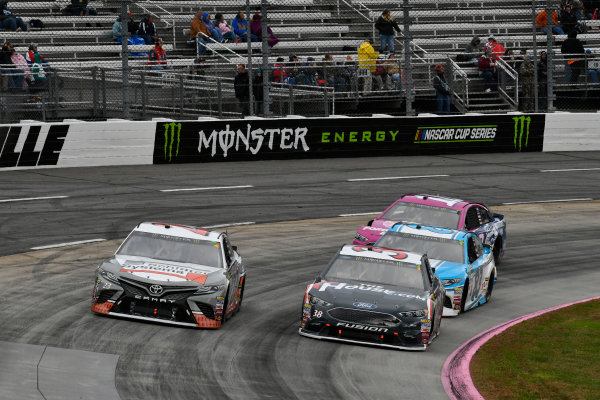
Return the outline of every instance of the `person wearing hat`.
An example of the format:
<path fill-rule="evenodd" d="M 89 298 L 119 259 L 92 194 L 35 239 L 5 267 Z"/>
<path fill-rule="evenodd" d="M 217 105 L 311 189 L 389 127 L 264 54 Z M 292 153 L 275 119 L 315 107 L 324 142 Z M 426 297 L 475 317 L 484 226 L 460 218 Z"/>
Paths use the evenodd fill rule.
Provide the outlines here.
<path fill-rule="evenodd" d="M 306 78 L 306 84 L 312 86 L 317 86 L 318 84 L 317 79 L 319 66 L 318 68 L 316 61 L 313 57 L 307 57 L 307 63 L 304 67 L 301 72 Z"/>
<path fill-rule="evenodd" d="M 490 35 L 488 39 L 488 43 L 484 46 L 484 51 L 491 50 L 491 57 L 494 61 L 494 62 L 498 60 L 499 58 L 503 56 L 506 50 L 503 45 L 497 42 L 494 36 Z"/>
<path fill-rule="evenodd" d="M 495 89 L 497 80 L 496 64 L 494 59 L 492 57 L 492 50 L 488 48 L 483 56 L 479 59 L 478 64 L 478 68 L 480 72 L 480 77 L 484 79 L 485 83 L 485 92 L 488 93 Z"/>
<path fill-rule="evenodd" d="M 522 112 L 534 112 L 535 96 L 534 73 L 535 69 L 533 64 L 529 56 L 526 53 L 521 55 L 523 61 L 520 66 L 519 75 L 521 83 L 522 94 L 521 98 L 522 102 Z"/>
<path fill-rule="evenodd" d="M 250 32 L 257 37 L 258 41 L 262 41 L 262 18 L 260 14 L 254 14 L 251 22 L 250 23 Z M 275 36 L 270 26 L 266 27 L 268 37 L 267 41 L 269 46 L 271 47 L 278 43 L 279 39 Z"/>
<path fill-rule="evenodd" d="M 252 81 L 253 91 L 253 96 L 255 101 L 256 111 L 256 115 L 262 114 L 263 110 L 263 101 L 264 97 L 263 86 L 263 77 L 261 68 L 257 68 L 255 71 L 255 76 Z"/>
<path fill-rule="evenodd" d="M 450 115 L 450 98 L 451 90 L 448 84 L 444 75 L 445 70 L 443 65 L 439 64 L 435 66 L 436 75 L 433 79 L 433 85 L 436 92 L 437 110 L 438 115 Z"/>
<path fill-rule="evenodd" d="M 379 56 L 379 53 L 375 51 L 372 45 L 373 39 L 369 37 L 361 45 L 358 50 L 359 70 L 367 70 L 370 72 L 363 72 L 363 77 L 364 81 L 363 86 L 363 90 L 366 92 L 370 92 L 372 89 L 372 79 L 371 74 L 376 71 L 376 61 Z"/>
<path fill-rule="evenodd" d="M 469 60 L 473 62 L 474 65 L 477 65 L 479 58 L 483 55 L 484 51 L 484 46 L 481 42 L 480 38 L 478 36 L 474 36 L 469 44 L 465 48 L 465 54 L 466 58 L 458 61 L 465 61 Z"/>

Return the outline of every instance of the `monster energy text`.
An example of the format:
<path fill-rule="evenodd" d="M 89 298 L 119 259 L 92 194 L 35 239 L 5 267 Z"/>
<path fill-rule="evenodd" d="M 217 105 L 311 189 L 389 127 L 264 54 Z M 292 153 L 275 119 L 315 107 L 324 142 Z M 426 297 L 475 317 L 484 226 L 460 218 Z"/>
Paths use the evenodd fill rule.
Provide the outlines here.
<path fill-rule="evenodd" d="M 525 139 L 524 148 L 527 148 L 528 144 L 528 139 L 530 130 L 531 118 L 532 117 L 521 116 L 517 117 L 513 117 L 514 123 L 514 147 L 519 151 L 521 151 L 523 147 L 523 137 L 525 133 Z"/>

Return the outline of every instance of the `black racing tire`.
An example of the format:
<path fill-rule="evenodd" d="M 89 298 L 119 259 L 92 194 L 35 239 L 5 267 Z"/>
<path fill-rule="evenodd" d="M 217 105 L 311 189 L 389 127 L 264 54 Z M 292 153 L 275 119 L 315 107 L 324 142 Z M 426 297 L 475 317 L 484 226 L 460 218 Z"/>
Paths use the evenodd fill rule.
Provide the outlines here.
<path fill-rule="evenodd" d="M 469 285 L 469 281 L 467 280 L 463 288 L 463 291 L 461 299 L 460 308 L 460 313 L 463 313 L 465 308 L 466 301 L 468 294 Z"/>
<path fill-rule="evenodd" d="M 500 237 L 495 241 L 492 252 L 493 254 L 495 265 L 498 265 L 501 261 L 500 256 L 502 248 L 502 238 Z"/>
<path fill-rule="evenodd" d="M 240 291 L 240 293 L 238 305 L 235 312 L 236 313 L 240 311 L 242 307 L 243 298 L 245 285 L 245 278 L 243 284 L 242 282 L 242 287 Z"/>
<path fill-rule="evenodd" d="M 223 325 L 231 315 L 227 316 L 226 313 L 228 306 L 228 293 L 225 298 L 223 309 L 223 316 L 222 314 L 221 324 Z"/>
<path fill-rule="evenodd" d="M 490 275 L 489 279 L 488 284 L 486 295 L 486 303 L 489 302 L 492 296 L 492 292 L 494 287 L 494 283 L 495 275 L 493 271 Z"/>

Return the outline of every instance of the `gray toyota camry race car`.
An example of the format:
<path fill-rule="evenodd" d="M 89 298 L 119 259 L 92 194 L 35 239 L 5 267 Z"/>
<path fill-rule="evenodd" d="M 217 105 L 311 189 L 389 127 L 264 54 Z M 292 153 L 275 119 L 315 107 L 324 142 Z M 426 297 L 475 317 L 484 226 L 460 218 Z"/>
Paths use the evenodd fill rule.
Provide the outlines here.
<path fill-rule="evenodd" d="M 98 265 L 92 297 L 92 311 L 102 314 L 187 326 L 206 328 L 218 328 L 234 313 L 240 310 L 242 303 L 246 271 L 241 257 L 230 243 L 226 233 L 189 226 L 160 223 L 145 222 L 138 225 L 128 236 L 113 257 Z"/>

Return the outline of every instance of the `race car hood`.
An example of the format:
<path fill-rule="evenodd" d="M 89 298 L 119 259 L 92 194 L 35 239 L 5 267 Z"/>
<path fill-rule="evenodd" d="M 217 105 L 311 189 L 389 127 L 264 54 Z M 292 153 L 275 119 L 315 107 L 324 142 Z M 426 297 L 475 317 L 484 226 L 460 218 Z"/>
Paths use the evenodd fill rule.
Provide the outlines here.
<path fill-rule="evenodd" d="M 331 303 L 336 307 L 343 307 L 363 309 L 367 309 L 382 312 L 395 312 L 419 310 L 427 308 L 427 295 L 423 290 L 385 285 L 362 284 L 357 282 L 332 282 L 322 281 L 313 285 L 309 293 L 323 300 Z"/>
<path fill-rule="evenodd" d="M 219 284 L 224 278 L 224 271 L 223 269 L 195 264 L 183 263 L 146 258 L 142 257 L 124 256 L 115 256 L 115 257 L 103 263 L 101 268 L 111 272 L 117 276 L 130 279 L 156 282 L 161 284 L 170 283 L 177 285 L 187 285 L 185 284 L 204 285 Z"/>
<path fill-rule="evenodd" d="M 385 219 L 375 219 L 370 226 L 368 225 L 363 226 L 358 229 L 357 233 L 364 237 L 368 239 L 366 242 L 358 240 L 358 239 L 354 241 L 354 244 L 359 244 L 374 243 L 398 221 L 394 221 Z"/>
<path fill-rule="evenodd" d="M 435 268 L 435 272 L 441 280 L 448 279 L 459 278 L 464 279 L 467 272 L 467 268 L 466 264 L 440 260 L 430 259 L 430 264 L 432 268 Z"/>

